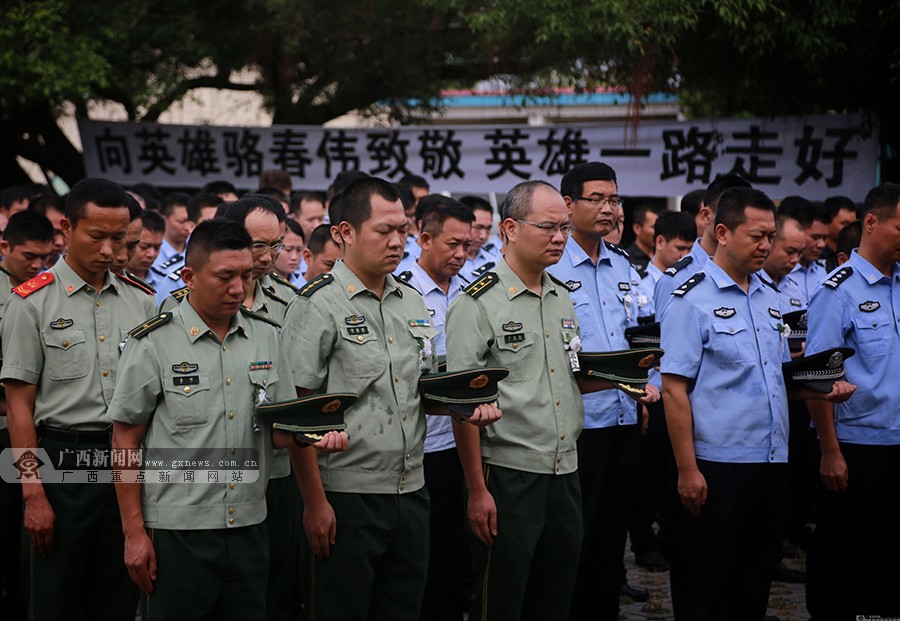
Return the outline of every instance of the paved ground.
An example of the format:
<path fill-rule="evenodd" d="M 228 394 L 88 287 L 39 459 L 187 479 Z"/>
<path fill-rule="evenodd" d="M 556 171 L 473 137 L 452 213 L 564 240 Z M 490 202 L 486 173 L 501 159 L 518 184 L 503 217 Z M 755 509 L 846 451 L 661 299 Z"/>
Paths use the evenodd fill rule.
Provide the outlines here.
<path fill-rule="evenodd" d="M 621 601 L 619 618 L 627 621 L 642 620 L 652 620 L 661 621 L 673 619 L 669 586 L 669 572 L 651 573 L 635 565 L 633 552 L 626 548 L 625 559 L 629 583 L 633 586 L 640 586 L 650 592 L 650 599 L 645 603 L 637 603 L 625 598 Z M 774 582 L 771 589 L 768 614 L 778 616 L 781 621 L 806 621 L 809 617 L 805 605 L 805 585 Z M 785 564 L 792 568 L 805 569 L 805 558 L 799 559 L 786 559 Z"/>

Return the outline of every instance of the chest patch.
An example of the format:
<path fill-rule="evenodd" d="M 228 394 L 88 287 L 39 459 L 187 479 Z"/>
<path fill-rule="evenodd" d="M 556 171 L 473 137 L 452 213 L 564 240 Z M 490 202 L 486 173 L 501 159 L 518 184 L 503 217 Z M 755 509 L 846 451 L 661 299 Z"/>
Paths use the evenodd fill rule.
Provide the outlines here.
<path fill-rule="evenodd" d="M 74 325 L 74 320 L 70 319 L 58 318 L 58 319 L 50 323 L 49 326 L 52 329 L 61 330 L 70 327 Z"/>
<path fill-rule="evenodd" d="M 174 386 L 182 386 L 195 385 L 199 384 L 199 376 L 194 375 L 192 376 L 177 376 L 172 378 Z"/>
<path fill-rule="evenodd" d="M 798 308 L 802 306 L 802 303 L 800 299 L 796 298 L 791 298 L 789 301 L 791 306 L 798 307 Z"/>
<path fill-rule="evenodd" d="M 353 335 L 361 335 L 368 334 L 368 326 L 353 326 L 347 328 L 348 334 Z"/>
<path fill-rule="evenodd" d="M 501 326 L 504 331 L 509 332 L 516 332 L 522 330 L 523 326 L 522 324 L 514 321 L 509 322 Z"/>
<path fill-rule="evenodd" d="M 199 365 L 195 363 L 190 363 L 185 361 L 181 363 L 173 365 L 172 368 L 173 372 L 177 373 L 184 374 L 192 373 L 198 371 Z"/>
<path fill-rule="evenodd" d="M 776 319 L 781 319 L 782 317 L 781 312 L 778 310 L 772 308 L 768 308 L 768 313 L 769 311 L 770 316 Z"/>
<path fill-rule="evenodd" d="M 619 282 L 618 285 L 618 289 L 621 291 L 629 291 L 631 290 L 631 286 L 629 282 Z"/>
<path fill-rule="evenodd" d="M 504 336 L 504 343 L 515 343 L 524 341 L 526 337 L 524 333 L 518 333 L 516 334 L 510 334 Z"/>
<path fill-rule="evenodd" d="M 881 304 L 877 301 L 867 301 L 859 304 L 859 309 L 864 312 L 873 312 L 881 307 Z"/>
<path fill-rule="evenodd" d="M 349 326 L 354 326 L 362 324 L 366 321 L 364 316 L 359 316 L 354 314 L 344 319 L 345 323 Z"/>
<path fill-rule="evenodd" d="M 726 319 L 731 317 L 735 315 L 737 311 L 733 308 L 721 307 L 714 310 L 714 315 L 718 317 Z"/>
<path fill-rule="evenodd" d="M 562 318 L 561 321 L 561 325 L 563 329 L 568 329 L 575 330 L 575 320 L 572 318 Z"/>
<path fill-rule="evenodd" d="M 570 280 L 565 283 L 567 287 L 568 287 L 570 291 L 575 291 L 581 288 L 582 284 L 581 281 Z"/>

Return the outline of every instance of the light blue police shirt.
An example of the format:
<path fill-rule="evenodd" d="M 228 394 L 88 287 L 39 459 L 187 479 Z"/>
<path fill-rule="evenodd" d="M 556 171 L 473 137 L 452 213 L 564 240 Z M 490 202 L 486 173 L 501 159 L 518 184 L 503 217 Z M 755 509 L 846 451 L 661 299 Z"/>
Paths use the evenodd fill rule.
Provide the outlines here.
<path fill-rule="evenodd" d="M 832 272 L 814 294 L 809 306 L 807 352 L 815 353 L 836 347 L 852 347 L 857 353 L 843 362 L 848 381 L 859 387 L 848 401 L 835 405 L 835 429 L 839 441 L 867 445 L 900 445 L 900 400 L 897 396 L 897 388 L 900 377 L 900 338 L 897 331 L 900 326 L 900 264 L 894 264 L 891 278 L 886 277 L 853 249 L 849 261 Z M 853 272 L 841 277 L 847 268 Z"/>
<path fill-rule="evenodd" d="M 560 261 L 546 270 L 569 287 L 581 331 L 582 352 L 601 352 L 630 349 L 624 334 L 625 328 L 637 325 L 638 307 L 635 285 L 640 279 L 625 255 L 611 249 L 607 243 L 601 241 L 597 265 L 574 239 L 570 238 Z M 583 395 L 585 411 L 585 429 L 637 424 L 636 402 L 619 390 L 606 390 Z"/>
<path fill-rule="evenodd" d="M 702 248 L 699 237 L 694 243 L 690 252 L 687 256 L 691 257 L 690 263 L 678 270 L 673 266 L 663 271 L 663 276 L 657 281 L 653 295 L 657 321 L 661 321 L 662 316 L 666 307 L 671 300 L 671 293 L 680 286 L 691 276 L 703 269 L 707 261 L 712 257 Z"/>
<path fill-rule="evenodd" d="M 661 362 L 661 373 L 689 377 L 689 398 L 692 410 L 694 447 L 697 458 L 717 462 L 737 463 L 786 462 L 788 457 L 788 404 L 781 368 L 782 363 L 789 360 L 787 341 L 777 327 L 780 322 L 779 300 L 776 292 L 756 275 L 750 277 L 749 293 L 745 293 L 726 272 L 712 261 L 707 261 L 700 282 L 688 282 L 672 296 L 662 320 L 662 347 L 666 353 Z"/>
<path fill-rule="evenodd" d="M 799 286 L 803 308 L 808 307 L 812 296 L 816 289 L 826 278 L 828 274 L 823 262 L 819 261 L 812 261 L 808 266 L 804 266 L 798 263 L 790 275 Z"/>

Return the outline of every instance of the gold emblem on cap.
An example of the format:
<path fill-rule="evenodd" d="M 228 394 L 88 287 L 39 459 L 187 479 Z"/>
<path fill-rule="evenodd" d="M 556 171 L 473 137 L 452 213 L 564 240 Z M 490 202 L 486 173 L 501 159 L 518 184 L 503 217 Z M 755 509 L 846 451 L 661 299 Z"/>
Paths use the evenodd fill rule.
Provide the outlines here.
<path fill-rule="evenodd" d="M 323 406 L 321 410 L 324 413 L 330 413 L 334 412 L 340 408 L 341 404 L 340 399 L 334 399 Z"/>
<path fill-rule="evenodd" d="M 641 359 L 638 363 L 639 368 L 647 368 L 651 366 L 655 360 L 655 356 L 653 354 L 649 354 Z"/>
<path fill-rule="evenodd" d="M 190 331 L 191 336 L 196 336 L 198 335 L 200 331 L 198 327 L 192 327 L 191 326 Z"/>
<path fill-rule="evenodd" d="M 488 376 L 485 374 L 480 374 L 469 382 L 469 387 L 473 389 L 478 389 L 482 388 L 488 384 L 489 380 Z"/>
<path fill-rule="evenodd" d="M 347 291 L 350 293 L 354 293 L 357 289 L 358 288 L 354 285 L 352 284 L 347 286 Z"/>

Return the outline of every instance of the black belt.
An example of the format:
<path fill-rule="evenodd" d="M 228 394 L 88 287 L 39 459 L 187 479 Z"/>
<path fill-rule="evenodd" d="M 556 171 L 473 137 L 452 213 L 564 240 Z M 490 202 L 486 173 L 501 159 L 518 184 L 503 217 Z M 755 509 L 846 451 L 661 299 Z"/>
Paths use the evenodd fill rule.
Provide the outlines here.
<path fill-rule="evenodd" d="M 104 444 L 109 445 L 111 442 L 112 429 L 87 431 L 83 430 L 57 428 L 44 425 L 40 425 L 37 429 L 37 433 L 40 438 L 74 444 Z"/>

